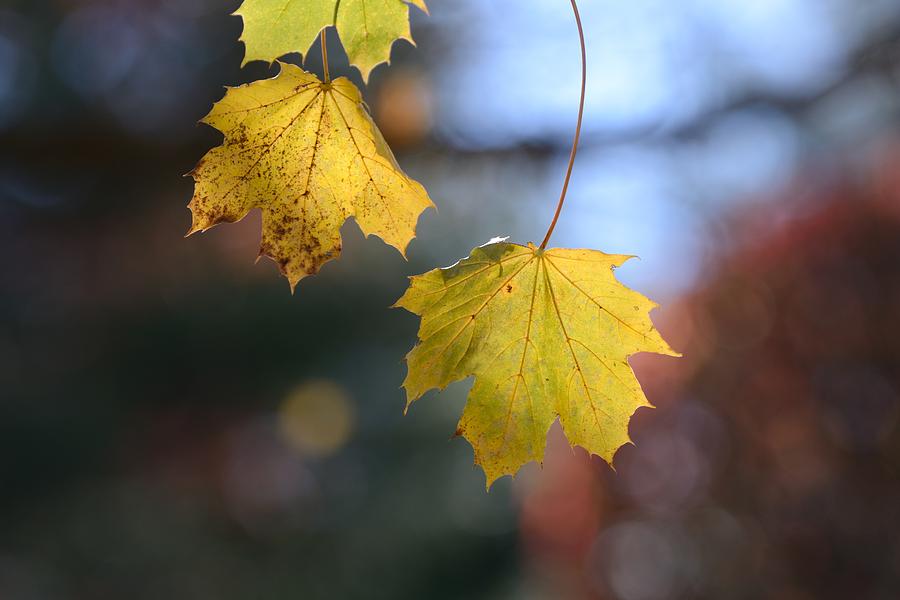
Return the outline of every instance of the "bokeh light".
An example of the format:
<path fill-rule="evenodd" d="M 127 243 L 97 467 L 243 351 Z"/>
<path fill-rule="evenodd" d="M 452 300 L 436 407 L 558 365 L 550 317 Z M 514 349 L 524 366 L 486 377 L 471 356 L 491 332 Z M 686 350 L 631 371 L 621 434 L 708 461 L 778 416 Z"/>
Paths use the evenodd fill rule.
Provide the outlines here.
<path fill-rule="evenodd" d="M 305 383 L 292 390 L 282 403 L 279 412 L 279 431 L 286 442 L 302 453 L 314 456 L 326 456 L 334 453 L 345 445 L 353 432 L 354 418 L 353 405 L 346 390 L 335 382 L 320 380 Z"/>

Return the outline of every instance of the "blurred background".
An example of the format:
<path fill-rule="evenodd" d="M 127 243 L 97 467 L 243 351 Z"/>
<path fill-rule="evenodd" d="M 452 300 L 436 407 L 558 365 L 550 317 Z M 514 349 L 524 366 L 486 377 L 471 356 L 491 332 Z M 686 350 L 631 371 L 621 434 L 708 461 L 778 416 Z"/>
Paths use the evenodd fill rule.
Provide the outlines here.
<path fill-rule="evenodd" d="M 630 429 L 636 444 L 617 453 L 615 474 L 603 461 L 569 449 L 557 425 L 550 432 L 544 469 L 532 464 L 486 491 L 466 441 L 452 438 L 470 381 L 428 396 L 403 417 L 403 356 L 415 341 L 416 317 L 388 307 L 404 292 L 406 276 L 451 263 L 494 236 L 539 241 L 553 212 L 574 126 L 579 80 L 578 40 L 567 0 L 432 0 L 432 17 L 412 11 L 417 48 L 398 42 L 391 67 L 379 66 L 365 92 L 374 115 L 406 171 L 427 186 L 440 211 L 425 213 L 407 263 L 376 238 L 365 240 L 351 221 L 344 227 L 345 255 L 291 293 L 272 262 L 255 263 L 259 215 L 186 240 L 192 182 L 182 177 L 221 137 L 197 122 L 229 86 L 274 74 L 260 63 L 242 70 L 238 0 L 4 0 L 0 9 L 0 599 L 460 598 L 657 600 L 683 598 L 896 599 L 900 593 L 900 0 L 581 0 L 590 68 L 584 144 L 554 244 L 641 255 L 617 273 L 624 282 L 663 303 L 653 317 L 684 359 L 640 356 L 631 360 L 656 410 L 638 411 Z M 332 72 L 358 79 L 331 31 Z M 305 66 L 320 73 L 317 46 Z"/>

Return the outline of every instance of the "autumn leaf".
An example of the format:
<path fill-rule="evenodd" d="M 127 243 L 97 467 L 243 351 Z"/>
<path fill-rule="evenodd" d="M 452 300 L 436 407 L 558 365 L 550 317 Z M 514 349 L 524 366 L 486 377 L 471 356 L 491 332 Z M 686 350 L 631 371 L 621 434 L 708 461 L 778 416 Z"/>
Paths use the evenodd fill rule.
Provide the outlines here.
<path fill-rule="evenodd" d="M 558 417 L 570 443 L 582 447 L 611 463 L 616 450 L 629 441 L 628 424 L 637 407 L 650 406 L 627 360 L 634 353 L 651 352 L 676 356 L 651 323 L 649 313 L 657 304 L 617 282 L 612 271 L 631 257 L 590 250 L 548 249 L 495 241 L 474 250 L 471 256 L 451 267 L 412 277 L 410 288 L 396 304 L 422 317 L 418 345 L 407 355 L 408 375 L 404 384 L 409 406 L 427 391 L 473 375 L 475 380 L 457 431 L 473 444 L 476 462 L 484 468 L 488 485 L 505 474 L 513 475 L 528 461 L 542 461 L 548 429 Z"/>
<path fill-rule="evenodd" d="M 294 289 L 301 278 L 316 273 L 325 262 L 338 257 L 341 251 L 340 227 L 352 215 L 366 235 L 376 235 L 403 253 L 414 236 L 419 214 L 433 205 L 423 187 L 403 173 L 364 106 L 358 89 L 344 77 L 327 84 L 296 66 L 282 64 L 279 76 L 231 89 L 203 121 L 224 133 L 224 144 L 211 150 L 191 173 L 197 185 L 189 206 L 194 218 L 189 234 L 206 230 L 219 223 L 239 221 L 254 207 L 262 210 L 262 239 L 260 253 L 276 261 Z"/>
<path fill-rule="evenodd" d="M 304 55 L 323 28 L 332 25 L 336 27 L 351 64 L 359 68 L 365 82 L 374 66 L 389 61 L 392 44 L 399 39 L 405 39 L 413 43 L 409 23 L 409 3 L 427 12 L 426 0 L 246 0 L 236 13 L 244 20 L 244 29 L 241 39 L 246 46 L 245 63 L 256 60 L 270 62 L 289 53 L 298 52 Z"/>

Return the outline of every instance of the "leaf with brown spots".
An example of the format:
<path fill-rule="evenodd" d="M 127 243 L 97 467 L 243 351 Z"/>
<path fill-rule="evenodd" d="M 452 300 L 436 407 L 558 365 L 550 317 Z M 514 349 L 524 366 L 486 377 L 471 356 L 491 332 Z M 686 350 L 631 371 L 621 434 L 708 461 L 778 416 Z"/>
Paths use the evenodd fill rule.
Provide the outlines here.
<path fill-rule="evenodd" d="M 262 210 L 262 239 L 260 253 L 276 261 L 293 289 L 303 277 L 317 273 L 324 263 L 341 255 L 340 226 L 352 216 L 366 235 L 376 235 L 403 253 L 414 236 L 419 215 L 433 204 L 422 186 L 404 174 L 363 105 L 358 89 L 344 77 L 327 84 L 296 66 L 280 63 L 281 71 L 277 77 L 230 89 L 203 121 L 224 133 L 224 144 L 208 152 L 191 174 L 196 182 L 194 195 L 189 205 L 194 218 L 189 234 L 210 229 L 219 223 L 239 221 L 255 208 Z"/>
<path fill-rule="evenodd" d="M 558 417 L 569 441 L 611 462 L 617 449 L 629 441 L 628 424 L 637 407 L 650 406 L 628 362 L 628 357 L 641 351 L 677 356 L 656 330 L 648 314 L 657 304 L 617 282 L 612 271 L 631 257 L 590 250 L 547 249 L 493 241 L 451 267 L 412 277 L 410 288 L 396 304 L 422 317 L 418 344 L 409 354 L 405 386 L 409 406 L 427 391 L 475 375 L 475 381 L 457 431 L 473 444 L 476 462 L 484 468 L 488 485 L 505 474 L 513 475 L 528 461 L 542 461 L 548 429 Z"/>

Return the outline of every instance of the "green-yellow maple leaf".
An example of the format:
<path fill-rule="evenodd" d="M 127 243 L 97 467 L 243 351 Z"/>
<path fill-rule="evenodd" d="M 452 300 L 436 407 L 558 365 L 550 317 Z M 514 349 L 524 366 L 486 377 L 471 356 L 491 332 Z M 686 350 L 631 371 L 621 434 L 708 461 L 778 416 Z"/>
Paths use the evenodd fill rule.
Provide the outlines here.
<path fill-rule="evenodd" d="M 301 278 L 316 273 L 324 262 L 338 257 L 341 251 L 340 227 L 352 215 L 367 236 L 374 234 L 403 253 L 414 236 L 419 214 L 433 205 L 423 187 L 403 173 L 364 106 L 359 91 L 349 80 L 342 78 L 327 83 L 293 65 L 283 64 L 277 77 L 230 89 L 203 121 L 224 133 L 224 144 L 211 150 L 191 173 L 196 182 L 194 196 L 189 206 L 194 217 L 190 233 L 207 230 L 219 223 L 240 221 L 254 207 L 262 210 L 262 239 L 260 253 L 276 261 L 294 289 Z"/>
<path fill-rule="evenodd" d="M 427 12 L 425 0 L 246 0 L 235 14 L 240 15 L 245 23 L 241 39 L 246 46 L 245 63 L 256 60 L 271 62 L 286 54 L 296 52 L 305 54 L 323 28 L 335 25 L 351 64 L 359 68 L 365 81 L 374 67 L 383 62 L 389 62 L 391 47 L 396 40 L 405 39 L 413 43 L 409 23 L 409 3 Z"/>
<path fill-rule="evenodd" d="M 410 288 L 396 304 L 422 317 L 418 345 L 407 355 L 408 375 L 404 383 L 409 405 L 429 390 L 474 375 L 475 380 L 457 431 L 473 445 L 476 463 L 485 470 L 488 485 L 505 474 L 514 475 L 526 462 L 542 461 L 548 428 L 558 417 L 570 443 L 582 447 L 611 463 L 615 451 L 629 441 L 628 424 L 637 407 L 650 406 L 628 362 L 628 357 L 643 351 L 677 356 L 656 330 L 648 314 L 657 304 L 617 282 L 612 271 L 631 257 L 590 250 L 542 249 L 499 241 L 475 249 L 471 256 L 448 268 L 412 277 Z"/>

